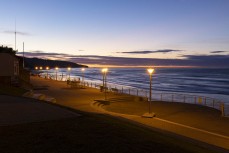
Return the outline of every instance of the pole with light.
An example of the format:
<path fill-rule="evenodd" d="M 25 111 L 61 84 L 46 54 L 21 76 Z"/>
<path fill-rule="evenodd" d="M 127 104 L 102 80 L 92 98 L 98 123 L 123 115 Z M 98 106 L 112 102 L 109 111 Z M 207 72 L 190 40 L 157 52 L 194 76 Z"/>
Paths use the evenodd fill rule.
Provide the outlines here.
<path fill-rule="evenodd" d="M 142 117 L 151 118 L 155 116 L 154 112 L 153 114 L 152 111 L 152 107 L 151 109 L 152 101 L 151 103 L 152 99 L 152 96 L 151 98 L 152 94 L 152 75 L 154 71 L 154 69 L 150 68 L 146 70 L 148 71 L 150 77 L 150 81 L 149 96 L 149 109 L 148 113 L 143 114 Z"/>
<path fill-rule="evenodd" d="M 103 76 L 103 87 L 105 90 L 104 89 L 105 97 L 105 101 L 107 98 L 106 92 L 107 90 L 107 84 L 106 77 L 108 69 L 107 68 L 103 68 L 102 70 Z"/>
<path fill-rule="evenodd" d="M 59 68 L 57 67 L 55 67 L 56 73 L 56 81 L 57 79 L 57 72 Z"/>
<path fill-rule="evenodd" d="M 70 80 L 71 71 L 71 67 L 68 67 L 69 74 L 69 78 L 68 79 Z"/>
<path fill-rule="evenodd" d="M 84 81 L 84 74 L 85 68 L 83 68 L 81 69 L 82 73 L 82 84 Z"/>
<path fill-rule="evenodd" d="M 48 73 L 49 67 L 47 65 L 46 69 L 47 73 L 46 76 L 48 79 Z"/>
<path fill-rule="evenodd" d="M 152 96 L 151 98 L 152 94 L 152 75 L 154 71 L 155 70 L 151 68 L 146 70 L 148 71 L 148 72 L 150 76 L 150 85 L 149 98 L 149 114 L 153 113 L 152 112 L 151 108 L 151 104 Z"/>

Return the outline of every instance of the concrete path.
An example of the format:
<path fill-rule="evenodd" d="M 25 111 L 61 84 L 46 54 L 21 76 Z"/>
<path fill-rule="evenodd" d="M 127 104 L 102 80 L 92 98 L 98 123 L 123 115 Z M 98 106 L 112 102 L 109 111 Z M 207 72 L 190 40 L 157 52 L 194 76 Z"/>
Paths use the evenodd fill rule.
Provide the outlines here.
<path fill-rule="evenodd" d="M 217 146 L 227 149 L 229 149 L 229 139 L 227 135 L 220 134 L 213 132 L 209 132 L 205 130 L 194 128 L 190 126 L 176 123 L 158 118 L 143 118 L 138 115 L 129 115 L 111 112 L 105 111 L 102 109 L 96 109 L 90 106 L 95 99 L 103 99 L 104 97 L 103 93 L 99 92 L 99 90 L 90 88 L 84 89 L 70 89 L 65 82 L 59 82 L 52 80 L 47 80 L 40 78 L 36 77 L 32 77 L 31 80 L 35 87 L 41 86 L 45 86 L 48 88 L 44 90 L 37 90 L 37 92 L 45 94 L 56 98 L 58 104 L 84 111 L 98 113 L 106 113 L 115 116 L 120 116 L 124 118 L 132 120 L 144 125 L 175 133 L 183 136 L 191 138 L 211 144 Z M 109 94 L 108 97 L 111 98 L 116 98 L 121 95 Z M 225 128 L 224 126 L 220 128 Z"/>
<path fill-rule="evenodd" d="M 62 119 L 67 118 L 77 117 L 80 116 L 79 114 L 69 111 L 60 107 L 45 103 L 43 103 L 40 101 L 33 99 L 26 98 L 20 97 L 16 97 L 4 95 L 0 95 L 0 126 L 12 125 L 24 123 L 35 122 L 45 121 Z"/>

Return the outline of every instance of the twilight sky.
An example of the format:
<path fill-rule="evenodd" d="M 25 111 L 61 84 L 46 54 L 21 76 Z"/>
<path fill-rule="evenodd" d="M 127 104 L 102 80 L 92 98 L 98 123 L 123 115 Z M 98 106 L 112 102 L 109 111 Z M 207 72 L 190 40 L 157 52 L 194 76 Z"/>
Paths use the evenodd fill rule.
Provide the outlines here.
<path fill-rule="evenodd" d="M 157 58 L 166 59 L 182 59 L 193 56 L 205 57 L 211 56 L 211 58 L 217 55 L 228 57 L 229 53 L 229 0 L 0 0 L 1 9 L 0 10 L 0 45 L 6 45 L 14 48 L 14 40 L 15 18 L 17 26 L 17 49 L 22 52 L 22 42 L 25 41 L 25 50 L 28 52 L 34 52 L 34 56 L 38 52 L 47 53 L 46 58 L 53 58 L 50 53 L 75 56 L 96 58 L 101 56 L 106 57 L 116 57 L 135 58 L 142 58 L 153 59 Z"/>

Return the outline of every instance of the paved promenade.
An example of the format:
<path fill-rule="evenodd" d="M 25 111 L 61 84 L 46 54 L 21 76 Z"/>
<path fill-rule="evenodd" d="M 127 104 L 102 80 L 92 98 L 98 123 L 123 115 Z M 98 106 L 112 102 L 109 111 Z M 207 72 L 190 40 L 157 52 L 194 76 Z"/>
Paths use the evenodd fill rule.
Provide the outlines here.
<path fill-rule="evenodd" d="M 14 125 L 18 124 L 36 122 L 65 119 L 68 118 L 72 118 L 80 116 L 79 114 L 70 111 L 47 103 L 41 103 L 40 101 L 33 99 L 20 97 L 16 97 L 4 95 L 0 95 L 0 126 Z"/>
<path fill-rule="evenodd" d="M 183 117 L 184 121 L 180 122 L 175 122 L 174 118 L 178 116 L 179 112 L 173 114 L 171 113 L 166 115 L 171 117 L 164 118 L 159 116 L 158 118 L 142 118 L 139 114 L 129 113 L 125 114 L 121 112 L 113 111 L 118 108 L 116 106 L 112 111 L 112 103 L 109 107 L 108 111 L 103 109 L 107 107 L 99 107 L 92 105 L 93 101 L 96 99 L 103 99 L 104 95 L 99 90 L 90 88 L 82 89 L 72 89 L 67 86 L 66 82 L 59 82 L 52 80 L 47 80 L 37 77 L 31 77 L 31 81 L 34 86 L 35 92 L 45 94 L 49 96 L 55 97 L 57 101 L 56 103 L 65 106 L 73 108 L 79 110 L 89 112 L 100 113 L 104 113 L 109 114 L 115 116 L 120 116 L 124 118 L 129 119 L 143 125 L 158 129 L 168 131 L 180 135 L 204 142 L 217 146 L 224 148 L 229 149 L 229 140 L 228 129 L 229 119 L 221 119 L 220 116 L 214 117 L 212 118 L 219 118 L 220 121 L 215 121 L 216 125 L 212 124 L 210 120 L 207 117 L 205 121 L 203 117 L 199 117 L 201 121 L 197 124 L 202 124 L 203 127 L 207 127 L 204 129 L 197 126 L 196 128 L 194 123 L 190 124 L 184 124 L 188 122 L 189 118 Z M 196 109 L 201 108 L 194 114 L 187 111 L 182 112 L 184 116 L 195 117 L 195 118 L 202 114 L 210 110 L 199 107 Z M 117 95 L 109 92 L 108 97 L 111 99 L 118 99 L 124 95 Z M 178 105 L 174 104 L 170 109 L 177 110 L 183 104 Z M 123 109 L 123 105 L 117 104 L 119 108 L 124 110 L 128 108 Z M 163 104 L 162 108 L 157 107 L 160 109 L 165 108 L 167 104 Z M 137 112 L 132 109 L 126 112 Z M 167 112 L 163 112 L 165 117 Z M 218 111 L 215 115 L 220 114 Z M 194 121 L 190 119 L 190 122 Z"/>

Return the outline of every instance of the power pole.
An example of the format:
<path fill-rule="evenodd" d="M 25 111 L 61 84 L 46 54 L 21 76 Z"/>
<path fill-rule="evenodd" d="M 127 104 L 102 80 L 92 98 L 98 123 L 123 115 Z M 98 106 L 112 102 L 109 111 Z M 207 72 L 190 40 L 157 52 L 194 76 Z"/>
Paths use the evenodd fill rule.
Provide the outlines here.
<path fill-rule="evenodd" d="M 16 18 L 15 21 L 15 52 L 17 48 L 16 47 L 16 33 L 17 35 L 16 28 Z"/>
<path fill-rule="evenodd" d="M 24 41 L 23 44 L 23 69 L 25 67 L 24 62 Z"/>

